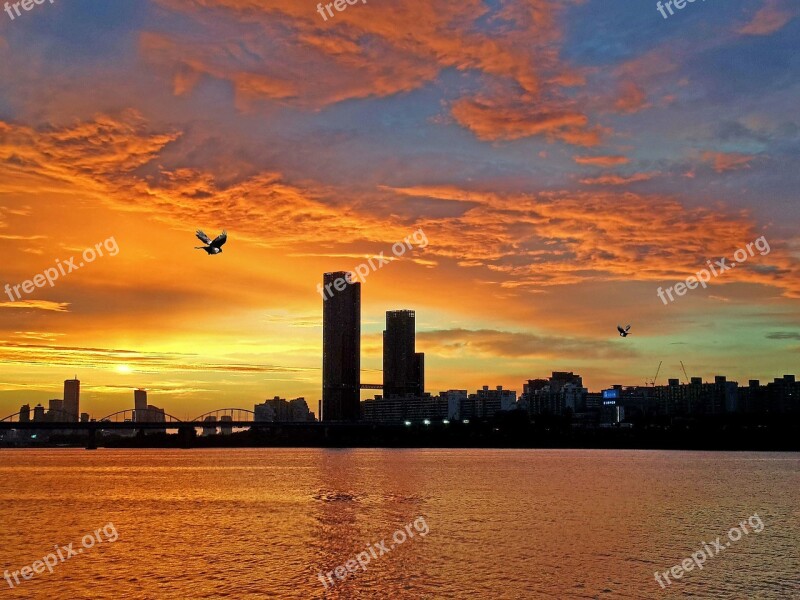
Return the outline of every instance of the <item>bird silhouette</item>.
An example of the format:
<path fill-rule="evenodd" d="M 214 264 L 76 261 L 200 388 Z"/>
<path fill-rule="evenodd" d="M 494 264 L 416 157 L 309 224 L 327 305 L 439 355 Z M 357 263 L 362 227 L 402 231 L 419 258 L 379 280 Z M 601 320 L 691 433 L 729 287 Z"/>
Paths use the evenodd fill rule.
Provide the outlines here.
<path fill-rule="evenodd" d="M 196 236 L 207 246 L 195 247 L 195 249 L 201 249 L 206 251 L 208 255 L 214 255 L 222 252 L 221 246 L 225 244 L 227 240 L 227 233 L 224 231 L 212 241 L 202 230 L 197 230 Z"/>
<path fill-rule="evenodd" d="M 627 337 L 628 334 L 629 336 L 629 331 L 631 326 L 629 323 L 624 329 L 619 325 L 618 324 L 617 329 L 621 337 Z"/>

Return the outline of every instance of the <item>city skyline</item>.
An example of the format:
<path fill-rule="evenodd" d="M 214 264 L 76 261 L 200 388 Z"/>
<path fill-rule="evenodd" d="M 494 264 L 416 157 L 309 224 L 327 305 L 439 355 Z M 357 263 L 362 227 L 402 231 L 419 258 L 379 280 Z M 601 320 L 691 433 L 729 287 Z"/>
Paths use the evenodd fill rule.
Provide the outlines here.
<path fill-rule="evenodd" d="M 330 389 L 350 389 L 342 398 L 333 400 L 331 413 L 340 416 L 335 421 L 357 420 L 356 414 L 364 412 L 353 405 L 350 409 L 341 409 L 348 401 L 353 404 L 356 395 L 360 396 L 361 407 L 365 400 L 371 400 L 368 389 L 360 389 L 363 371 L 358 368 L 361 362 L 361 284 L 355 280 L 354 272 L 338 271 L 324 273 L 322 285 L 333 291 L 323 301 L 322 353 L 323 373 L 327 363 L 335 374 L 332 378 Z M 403 396 L 411 394 L 419 396 L 432 391 L 425 389 L 425 366 L 424 353 L 415 352 L 416 326 L 416 311 L 408 309 L 386 310 L 381 342 L 382 370 L 382 395 L 387 398 L 386 389 L 390 390 L 389 395 Z M 50 411 L 54 409 L 53 402 L 58 402 L 57 410 L 69 414 L 80 415 L 79 402 L 81 383 L 76 374 L 72 379 L 64 381 L 63 400 L 49 399 Z M 681 373 L 676 377 L 665 375 L 659 364 L 656 374 L 661 376 L 659 386 L 700 382 L 709 383 L 712 379 L 727 378 L 725 374 L 715 373 L 708 379 L 686 374 L 684 364 L 680 362 Z M 473 388 L 457 384 L 437 390 L 432 394 L 475 389 L 478 393 L 489 388 L 506 389 L 518 395 L 517 386 L 487 382 Z M 326 387 L 324 377 L 317 394 L 297 395 L 301 399 L 307 398 L 313 407 L 318 404 L 317 418 L 323 420 Z M 147 404 L 147 388 L 143 386 L 123 388 L 126 392 L 134 391 L 135 409 L 148 408 L 163 412 L 165 410 Z M 589 393 L 601 393 L 612 388 L 637 388 L 656 385 L 654 378 L 645 378 L 643 387 L 640 383 L 616 381 Z M 746 377 L 741 381 L 733 379 L 742 388 L 761 378 Z M 326 335 L 330 336 L 332 352 L 329 360 L 325 359 Z M 242 408 L 250 402 L 262 402 L 266 395 L 238 402 Z M 778 381 L 791 372 L 785 370 L 764 381 Z M 217 411 L 219 404 L 207 400 L 204 406 Z M 533 380 L 526 376 L 519 387 L 524 390 Z M 325 333 L 326 314 L 332 325 L 329 334 Z M 337 279 L 344 283 L 343 288 L 334 290 L 333 285 Z M 270 388 L 279 393 L 275 397 L 292 395 L 275 388 Z M 125 401 L 121 399 L 118 409 L 125 410 Z M 387 380 L 387 364 L 391 368 Z M 355 357 L 355 361 L 347 358 L 348 354 Z M 534 377 L 545 374 L 535 372 Z M 28 407 L 33 412 L 38 407 Z M 375 370 L 366 371 L 372 375 Z"/>
<path fill-rule="evenodd" d="M 663 360 L 661 378 L 681 377 L 680 360 L 694 376 L 770 380 L 790 371 L 800 355 L 800 275 L 796 155 L 800 151 L 794 46 L 800 24 L 787 2 L 732 0 L 719 10 L 701 2 L 664 20 L 656 10 L 615 9 L 598 2 L 475 3 L 468 9 L 439 0 L 359 7 L 326 20 L 294 3 L 197 3 L 151 0 L 88 11 L 72 3 L 49 4 L 6 23 L 0 33 L 0 117 L 2 177 L 0 197 L 0 412 L 54 397 L 52 381 L 82 374 L 82 401 L 100 414 L 125 405 L 130 388 L 146 387 L 184 415 L 240 398 L 317 397 L 322 385 L 319 274 L 380 263 L 362 283 L 361 381 L 380 383 L 385 311 L 415 310 L 417 351 L 425 354 L 428 390 L 499 385 L 512 389 L 527 378 L 562 370 L 579 372 L 592 389 L 649 380 Z M 196 229 L 230 234 L 224 253 L 210 257 L 194 249 Z M 770 250 L 751 252 L 734 268 L 713 267 L 763 238 Z M 403 241 L 420 230 L 427 241 L 403 251 Z M 699 286 L 690 279 L 705 268 L 712 275 Z M 630 323 L 632 334 L 621 340 L 614 328 Z"/>
<path fill-rule="evenodd" d="M 765 388 L 786 382 L 794 383 L 797 376 L 793 373 L 785 373 L 770 380 L 748 379 L 744 381 L 729 380 L 725 374 L 716 374 L 711 382 L 700 377 L 686 375 L 683 379 L 676 377 L 657 381 L 652 379 L 641 384 L 635 383 L 615 383 L 606 388 L 593 390 L 584 386 L 581 376 L 571 371 L 552 371 L 549 378 L 543 373 L 541 378 L 527 379 L 513 388 L 488 384 L 475 389 L 475 395 L 470 388 L 456 386 L 445 390 L 426 390 L 419 393 L 391 395 L 380 394 L 372 398 L 362 399 L 359 412 L 363 419 L 364 403 L 378 399 L 394 400 L 398 405 L 402 405 L 404 398 L 437 397 L 445 398 L 453 392 L 462 392 L 469 396 L 498 392 L 513 394 L 513 402 L 524 401 L 526 396 L 547 387 L 560 391 L 569 383 L 590 396 L 603 397 L 614 390 L 633 392 L 648 390 L 656 391 L 675 388 L 716 385 L 735 386 L 735 391 L 746 394 L 753 388 Z M 48 413 L 55 413 L 54 421 L 69 420 L 70 413 L 64 410 L 63 400 L 50 398 L 46 408 L 41 402 L 34 406 L 26 403 L 12 413 L 0 415 L 0 419 L 25 414 L 23 420 L 32 419 L 35 412 L 39 411 L 41 420 Z M 133 403 L 109 414 L 129 412 L 133 415 L 144 414 L 151 417 L 165 414 L 180 417 L 163 408 L 148 404 L 147 390 L 142 388 L 132 388 L 127 392 L 133 392 Z M 250 400 L 242 400 L 239 406 L 222 408 L 219 404 L 202 414 L 224 410 L 252 410 L 247 406 Z M 302 396 L 290 400 L 306 402 L 317 420 L 322 416 L 311 407 L 317 404 L 313 399 Z M 280 394 L 271 399 L 260 398 L 253 401 L 256 409 L 263 404 L 285 399 Z M 101 419 L 108 415 L 91 414 L 81 410 L 80 420 Z M 64 395 L 67 395 L 68 383 L 74 383 L 80 389 L 80 379 L 64 380 Z M 348 418 L 332 419 L 336 421 L 361 420 Z M 796 407 L 798 401 L 792 400 L 787 406 Z M 742 412 L 737 407 L 729 412 Z M 559 382 L 552 388 L 552 381 Z M 510 406 L 502 410 L 514 410 Z M 322 398 L 318 402 L 322 407 Z"/>

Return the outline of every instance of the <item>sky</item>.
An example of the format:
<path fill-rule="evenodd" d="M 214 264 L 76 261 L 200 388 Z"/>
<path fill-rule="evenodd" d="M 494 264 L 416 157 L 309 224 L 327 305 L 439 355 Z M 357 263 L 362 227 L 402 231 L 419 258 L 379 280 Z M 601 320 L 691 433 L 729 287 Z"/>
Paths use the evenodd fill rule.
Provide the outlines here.
<path fill-rule="evenodd" d="M 790 0 L 712 0 L 692 3 L 664 18 L 651 0 L 368 0 L 328 13 L 307 0 L 58 0 L 0 14 L 0 286 L 11 286 L 0 298 L 0 419 L 22 405 L 61 397 L 63 380 L 77 375 L 82 382 L 81 409 L 96 418 L 133 406 L 133 388 L 147 388 L 150 402 L 183 419 L 225 406 L 249 408 L 267 398 L 304 396 L 314 412 L 321 394 L 322 299 L 316 287 L 326 271 L 349 270 L 382 252 L 391 259 L 362 283 L 362 382 L 381 383 L 382 327 L 386 310 L 415 309 L 418 350 L 426 353 L 426 388 L 431 392 L 502 385 L 521 393 L 523 382 L 559 370 L 578 372 L 592 392 L 614 384 L 643 385 L 662 365 L 658 383 L 682 376 L 681 360 L 690 377 L 768 380 L 797 370 L 800 353 L 800 206 L 797 201 L 800 79 L 800 7 Z M 747 259 L 669 302 L 659 293 L 751 243 Z M 230 236 L 218 257 L 196 250 L 195 229 Z M 429 242 L 395 258 L 392 245 L 421 229 Z M 12 288 L 71 260 L 51 284 Z M 615 327 L 631 323 L 631 336 L 620 338 Z"/>

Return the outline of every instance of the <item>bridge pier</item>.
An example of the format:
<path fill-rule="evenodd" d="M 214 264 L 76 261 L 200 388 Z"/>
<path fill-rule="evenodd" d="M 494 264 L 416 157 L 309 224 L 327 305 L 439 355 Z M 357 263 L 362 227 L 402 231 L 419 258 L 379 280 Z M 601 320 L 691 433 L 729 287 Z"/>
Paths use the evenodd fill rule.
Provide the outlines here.
<path fill-rule="evenodd" d="M 87 443 L 86 450 L 97 450 L 97 437 L 96 433 L 97 433 L 96 427 L 90 427 L 87 431 Z"/>
<path fill-rule="evenodd" d="M 185 449 L 191 449 L 193 440 L 196 436 L 196 432 L 194 427 L 188 427 L 184 426 L 178 428 L 179 436 L 180 448 Z"/>

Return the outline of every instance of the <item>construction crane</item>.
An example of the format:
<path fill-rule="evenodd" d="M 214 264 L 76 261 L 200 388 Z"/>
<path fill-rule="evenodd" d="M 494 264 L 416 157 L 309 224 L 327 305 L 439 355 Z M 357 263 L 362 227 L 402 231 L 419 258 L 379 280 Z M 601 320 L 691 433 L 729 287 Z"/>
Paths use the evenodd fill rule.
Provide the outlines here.
<path fill-rule="evenodd" d="M 680 361 L 681 366 L 686 380 L 686 384 L 689 384 L 690 382 L 689 378 L 684 365 L 682 361 Z"/>
<path fill-rule="evenodd" d="M 653 379 L 649 381 L 646 380 L 646 384 L 647 382 L 651 387 L 655 387 L 658 376 L 660 372 L 660 369 L 662 365 L 663 361 L 660 361 L 657 371 Z"/>

